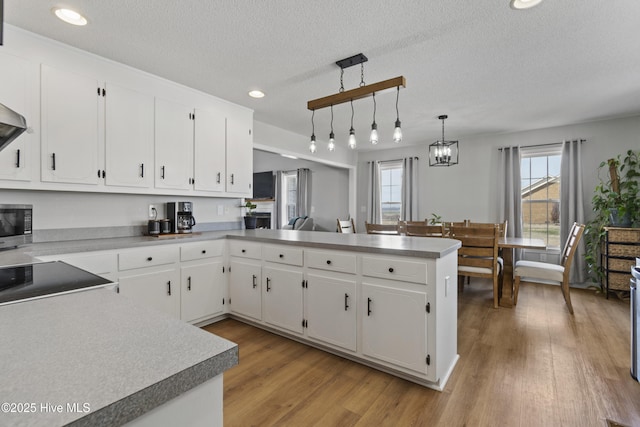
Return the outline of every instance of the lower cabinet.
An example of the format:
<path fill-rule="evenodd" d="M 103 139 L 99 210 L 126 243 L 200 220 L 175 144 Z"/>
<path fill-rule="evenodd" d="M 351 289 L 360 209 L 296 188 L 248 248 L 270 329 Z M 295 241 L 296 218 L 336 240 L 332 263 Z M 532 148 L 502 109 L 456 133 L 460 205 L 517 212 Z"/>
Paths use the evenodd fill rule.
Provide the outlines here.
<path fill-rule="evenodd" d="M 347 279 L 337 274 L 322 273 L 320 274 L 308 274 L 306 282 L 305 309 L 306 331 L 308 338 L 356 352 L 357 324 L 356 282 L 353 278 Z"/>
<path fill-rule="evenodd" d="M 189 322 L 195 321 L 219 314 L 222 314 L 224 306 L 225 288 L 225 279 L 223 271 L 223 262 L 220 260 L 213 262 L 209 262 L 186 266 L 181 266 L 181 316 L 182 320 Z"/>
<path fill-rule="evenodd" d="M 262 269 L 263 275 L 263 304 L 264 310 L 263 317 L 263 321 L 268 324 L 299 334 L 303 334 L 303 274 L 300 269 L 266 266 Z"/>
<path fill-rule="evenodd" d="M 427 293 L 399 288 L 397 284 L 392 282 L 388 284 L 362 282 L 362 351 L 363 355 L 423 374 L 427 374 L 431 356 L 427 352 Z"/>
<path fill-rule="evenodd" d="M 120 276 L 119 281 L 119 293 L 136 300 L 145 305 L 156 309 L 166 313 L 175 318 L 180 318 L 180 271 L 172 266 L 166 268 L 138 274 L 134 274 L 127 276 Z"/>
<path fill-rule="evenodd" d="M 230 262 L 229 283 L 230 311 L 233 313 L 248 317 L 257 320 L 262 320 L 262 310 L 261 306 L 262 302 L 262 269 L 260 261 L 241 260 L 232 258 Z"/>

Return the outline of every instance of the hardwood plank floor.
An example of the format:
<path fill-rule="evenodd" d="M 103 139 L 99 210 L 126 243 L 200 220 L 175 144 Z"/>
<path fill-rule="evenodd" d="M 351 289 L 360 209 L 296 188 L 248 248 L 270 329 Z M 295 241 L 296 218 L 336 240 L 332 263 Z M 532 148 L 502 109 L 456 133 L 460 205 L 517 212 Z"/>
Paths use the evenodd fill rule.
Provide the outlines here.
<path fill-rule="evenodd" d="M 629 303 L 613 296 L 608 300 L 592 291 L 571 289 L 575 316 L 569 315 L 558 287 L 527 283 L 522 284 L 517 308 L 492 309 L 491 283 L 475 278 L 458 297 L 458 351 L 461 357 L 443 392 L 437 392 L 231 319 L 203 328 L 239 344 L 240 364 L 224 373 L 224 420 L 226 426 L 568 426 L 605 426 L 608 419 L 630 426 L 640 426 L 640 384 L 630 377 L 630 336 Z"/>

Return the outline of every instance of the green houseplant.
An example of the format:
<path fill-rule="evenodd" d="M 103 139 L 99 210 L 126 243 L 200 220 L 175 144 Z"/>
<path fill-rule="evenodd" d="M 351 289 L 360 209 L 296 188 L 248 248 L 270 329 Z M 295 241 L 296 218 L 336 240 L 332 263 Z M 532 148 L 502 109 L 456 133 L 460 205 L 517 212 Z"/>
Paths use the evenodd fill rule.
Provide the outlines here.
<path fill-rule="evenodd" d="M 253 215 L 253 210 L 258 206 L 250 201 L 246 201 L 245 205 L 244 206 L 247 210 L 245 217 L 244 215 L 245 228 L 248 229 L 255 229 L 257 225 L 257 217 Z"/>
<path fill-rule="evenodd" d="M 640 151 L 628 150 L 624 156 L 620 155 L 600 163 L 598 173 L 600 181 L 595 187 L 592 202 L 593 211 L 595 215 L 593 219 L 586 224 L 584 236 L 586 252 L 585 256 L 588 272 L 591 278 L 602 287 L 604 272 L 600 263 L 600 250 L 605 238 L 605 226 L 633 227 L 640 226 L 640 197 L 638 193 L 640 173 Z M 602 179 L 602 170 L 608 168 L 608 179 Z"/>

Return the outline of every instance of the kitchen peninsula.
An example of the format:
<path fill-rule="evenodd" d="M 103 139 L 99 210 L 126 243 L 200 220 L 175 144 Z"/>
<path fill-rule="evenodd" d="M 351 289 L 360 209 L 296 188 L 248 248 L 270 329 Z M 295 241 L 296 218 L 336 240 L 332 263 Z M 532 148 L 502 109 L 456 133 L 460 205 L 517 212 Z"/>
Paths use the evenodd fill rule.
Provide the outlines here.
<path fill-rule="evenodd" d="M 50 307 L 52 318 L 69 316 L 77 310 L 79 318 L 100 315 L 106 332 L 126 331 L 128 327 L 119 321 L 127 317 L 124 312 L 139 319 L 130 321 L 159 339 L 169 331 L 163 325 L 170 321 L 194 332 L 203 332 L 175 319 L 164 319 L 159 313 L 135 309 L 158 298 L 178 297 L 177 310 L 172 315 L 199 326 L 230 316 L 237 319 L 356 361 L 437 390 L 442 390 L 457 361 L 457 250 L 460 244 L 457 240 L 282 230 L 232 230 L 200 234 L 167 240 L 143 236 L 123 238 L 40 243 L 0 253 L 0 266 L 44 259 L 59 259 L 91 271 L 85 259 L 100 259 L 100 268 L 107 271 L 92 271 L 120 282 L 120 295 L 104 290 L 82 292 L 2 307 L 0 312 L 14 319 L 19 310 L 44 313 L 40 308 Z M 225 273 L 215 285 L 222 294 L 221 308 L 209 317 L 185 317 L 189 292 L 198 285 L 184 273 L 204 263 L 221 267 Z M 150 264 L 160 260 L 164 264 L 146 268 L 158 275 L 177 273 L 179 289 L 168 296 L 166 279 L 144 294 L 126 293 L 124 286 L 137 259 Z M 145 340 L 132 338 L 130 346 L 120 348 L 119 354 L 136 359 L 136 354 L 146 354 L 145 358 L 153 367 L 162 366 L 161 361 L 148 359 L 154 347 Z M 180 359 L 180 347 L 187 358 L 193 355 L 190 347 L 177 341 L 169 352 L 158 351 L 173 360 Z M 59 357 L 79 346 L 90 353 L 93 340 L 71 341 L 60 349 Z M 88 299 L 103 300 L 110 305 L 123 305 L 116 311 L 100 309 L 97 300 L 93 309 L 81 300 Z M 74 327 L 85 336 L 91 336 L 84 328 L 98 328 L 93 322 L 76 322 Z M 52 339 L 64 329 L 47 326 L 45 335 Z M 225 356 L 220 372 L 236 363 L 232 356 Z M 47 320 L 40 315 L 40 325 L 55 325 L 59 321 Z M 30 349 L 30 353 L 37 357 L 39 348 L 34 340 Z M 3 351 L 12 353 L 12 345 L 2 344 Z M 223 346 L 222 354 L 238 350 Z M 14 388 L 18 378 L 4 387 Z M 11 340 L 29 335 L 23 332 Z M 44 384 L 45 391 L 56 386 Z M 19 359 L 18 353 L 5 356 Z M 98 346 L 110 347 L 99 340 Z"/>

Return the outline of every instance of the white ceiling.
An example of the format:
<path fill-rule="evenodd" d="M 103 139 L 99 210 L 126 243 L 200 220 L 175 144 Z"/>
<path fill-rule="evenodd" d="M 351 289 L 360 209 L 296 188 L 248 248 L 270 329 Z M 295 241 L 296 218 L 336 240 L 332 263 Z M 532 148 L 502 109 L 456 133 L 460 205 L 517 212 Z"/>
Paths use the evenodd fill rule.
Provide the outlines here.
<path fill-rule="evenodd" d="M 404 74 L 408 86 L 400 92 L 399 110 L 406 144 L 428 144 L 439 137 L 441 130 L 437 115 L 447 114 L 446 139 L 464 139 L 465 135 L 519 131 L 640 114 L 640 0 L 546 0 L 538 7 L 523 11 L 509 9 L 509 0 L 375 0 L 272 0 L 268 1 L 172 0 L 5 0 L 5 22 L 254 109 L 256 120 L 304 135 L 303 145 L 311 132 L 311 112 L 306 109 L 306 101 L 339 92 L 340 72 L 334 61 L 362 52 L 370 59 L 365 65 L 365 83 L 372 83 Z M 395 115 L 395 89 L 378 94 L 377 124 L 382 138 L 378 148 L 389 148 Z M 367 149 L 373 106 L 370 98 L 354 102 L 356 131 L 360 149 Z M 50 11 L 55 5 L 64 5 L 85 14 L 90 24 L 78 28 L 61 22 Z M 348 103 L 334 107 L 336 141 L 346 144 L 351 110 Z M 328 140 L 330 109 L 316 110 L 315 123 L 318 140 Z M 345 69 L 345 89 L 356 88 L 360 81 L 360 67 Z M 259 101 L 248 97 L 247 92 L 258 87 L 268 95 Z"/>

